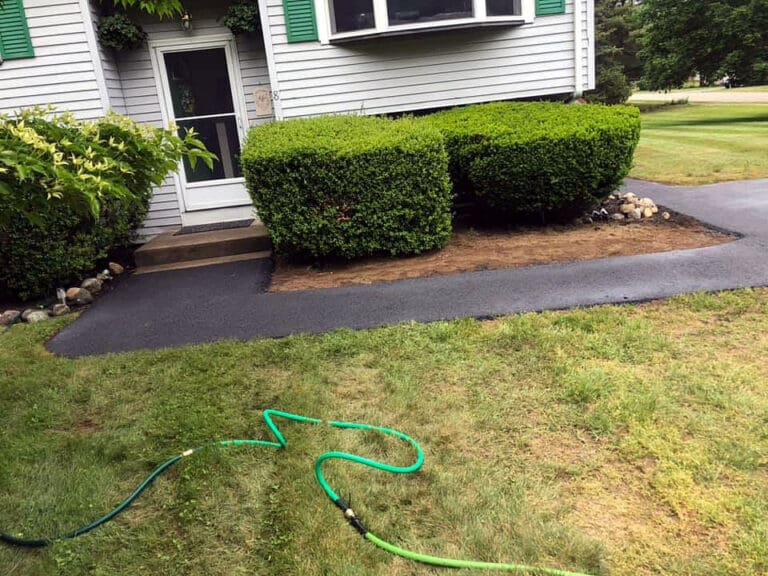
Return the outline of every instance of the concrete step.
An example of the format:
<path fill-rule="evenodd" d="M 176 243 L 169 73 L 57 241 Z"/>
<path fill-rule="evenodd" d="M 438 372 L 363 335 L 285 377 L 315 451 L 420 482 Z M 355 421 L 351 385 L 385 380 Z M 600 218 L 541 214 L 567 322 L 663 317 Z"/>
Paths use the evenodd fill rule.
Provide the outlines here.
<path fill-rule="evenodd" d="M 207 260 L 211 260 L 255 253 L 259 253 L 259 257 L 268 257 L 272 247 L 269 235 L 263 224 L 255 223 L 245 227 L 184 234 L 179 234 L 177 230 L 159 235 L 137 249 L 134 254 L 137 271 L 182 263 Z"/>
<path fill-rule="evenodd" d="M 193 268 L 212 265 L 251 260 L 266 259 L 271 258 L 272 251 L 261 251 L 243 254 L 178 262 L 141 267 L 136 269 L 134 275 L 146 274 L 150 273 Z"/>

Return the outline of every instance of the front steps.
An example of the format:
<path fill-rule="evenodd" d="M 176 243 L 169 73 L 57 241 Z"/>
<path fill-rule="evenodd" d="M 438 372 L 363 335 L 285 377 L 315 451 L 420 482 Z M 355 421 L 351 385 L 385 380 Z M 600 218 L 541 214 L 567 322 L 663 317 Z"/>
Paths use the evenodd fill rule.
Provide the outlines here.
<path fill-rule="evenodd" d="M 160 234 L 136 250 L 134 256 L 138 274 L 196 267 L 237 261 L 267 258 L 271 256 L 271 242 L 268 232 L 262 223 L 254 223 L 249 226 L 211 231 L 180 234 L 178 230 Z"/>

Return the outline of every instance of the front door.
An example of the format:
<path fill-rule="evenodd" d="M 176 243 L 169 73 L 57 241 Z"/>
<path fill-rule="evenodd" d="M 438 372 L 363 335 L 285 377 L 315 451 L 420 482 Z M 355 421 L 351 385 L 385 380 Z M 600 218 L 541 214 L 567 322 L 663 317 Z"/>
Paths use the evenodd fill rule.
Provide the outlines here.
<path fill-rule="evenodd" d="M 157 57 L 164 95 L 167 120 L 178 127 L 180 134 L 192 127 L 205 144 L 218 158 L 211 170 L 202 162 L 197 162 L 194 168 L 185 159 L 179 173 L 185 211 L 195 211 L 247 205 L 251 202 L 246 190 L 240 164 L 241 143 L 246 122 L 240 96 L 243 92 L 235 66 L 234 45 L 229 40 L 217 43 L 207 43 L 184 47 L 178 46 L 157 48 Z"/>

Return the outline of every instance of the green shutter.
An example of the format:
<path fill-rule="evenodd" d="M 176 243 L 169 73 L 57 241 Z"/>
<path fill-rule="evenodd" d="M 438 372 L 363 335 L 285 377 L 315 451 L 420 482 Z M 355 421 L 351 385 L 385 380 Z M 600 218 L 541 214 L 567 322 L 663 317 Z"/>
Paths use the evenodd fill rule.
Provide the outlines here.
<path fill-rule="evenodd" d="M 287 39 L 289 43 L 305 42 L 318 40 L 317 26 L 316 21 L 313 0 L 283 0 L 284 11 L 287 34 Z"/>
<path fill-rule="evenodd" d="M 0 0 L 0 55 L 3 60 L 7 60 L 33 57 L 34 53 L 25 16 L 22 0 Z"/>
<path fill-rule="evenodd" d="M 566 9 L 565 4 L 565 0 L 536 0 L 536 16 L 547 15 L 564 14 Z"/>

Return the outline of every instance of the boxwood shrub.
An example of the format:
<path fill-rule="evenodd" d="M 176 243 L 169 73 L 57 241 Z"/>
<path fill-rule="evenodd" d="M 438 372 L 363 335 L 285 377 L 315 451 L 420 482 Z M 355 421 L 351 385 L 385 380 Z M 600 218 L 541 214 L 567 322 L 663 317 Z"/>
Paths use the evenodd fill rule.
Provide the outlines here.
<path fill-rule="evenodd" d="M 242 163 L 247 185 L 258 214 L 269 230 L 276 251 L 287 254 L 352 258 L 380 253 L 395 255 L 415 254 L 444 246 L 450 237 L 452 199 L 447 170 L 448 159 L 440 132 L 409 118 L 397 120 L 358 116 L 331 116 L 270 123 L 251 129 L 242 153 Z"/>
<path fill-rule="evenodd" d="M 512 103 L 506 102 L 452 109 L 423 117 L 421 122 L 438 129 L 444 134 L 450 159 L 450 173 L 455 188 L 474 196 L 486 213 L 503 217 L 516 216 L 532 216 L 551 217 L 570 215 L 597 203 L 605 198 L 618 186 L 629 171 L 640 130 L 639 113 L 635 107 L 587 105 L 578 106 L 553 103 Z"/>

